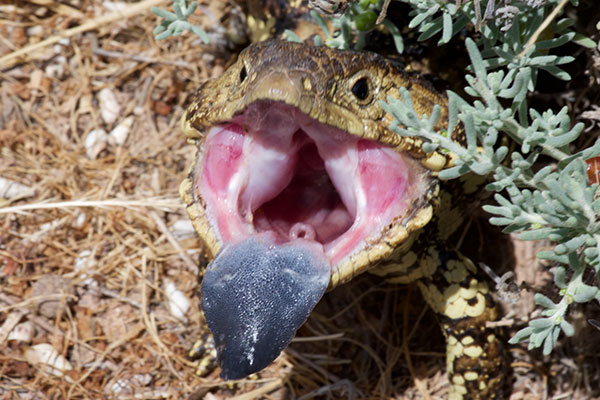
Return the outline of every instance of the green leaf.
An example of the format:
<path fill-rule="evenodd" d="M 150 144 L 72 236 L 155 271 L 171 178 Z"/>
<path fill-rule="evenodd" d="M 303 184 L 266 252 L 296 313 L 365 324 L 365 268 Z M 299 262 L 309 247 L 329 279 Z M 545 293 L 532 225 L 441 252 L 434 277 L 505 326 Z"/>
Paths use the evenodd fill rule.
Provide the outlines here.
<path fill-rule="evenodd" d="M 533 332 L 534 328 L 530 326 L 527 327 L 520 330 L 511 338 L 507 341 L 511 344 L 516 344 L 520 342 L 529 338 Z"/>
<path fill-rule="evenodd" d="M 549 355 L 554 347 L 558 338 L 559 332 L 560 330 L 555 327 L 550 330 L 547 335 L 544 341 L 543 352 L 544 355 Z"/>
<path fill-rule="evenodd" d="M 316 22 L 324 33 L 326 34 L 327 38 L 331 38 L 332 37 L 326 22 L 325 21 L 315 10 L 311 10 L 309 14 Z"/>
<path fill-rule="evenodd" d="M 560 323 L 560 327 L 567 336 L 569 336 L 569 337 L 574 335 L 575 331 L 574 327 L 569 323 L 567 321 L 564 320 Z"/>
<path fill-rule="evenodd" d="M 395 27 L 397 26 L 387 19 L 385 19 L 382 23 L 390 32 L 392 35 L 393 40 L 396 48 L 396 51 L 401 55 L 404 51 L 404 45 L 403 38 L 400 31 L 397 27 Z"/>
<path fill-rule="evenodd" d="M 573 41 L 574 42 L 581 46 L 590 49 L 596 48 L 597 44 L 595 41 L 588 37 L 580 33 L 576 33 L 574 38 Z"/>
<path fill-rule="evenodd" d="M 172 21 L 177 20 L 177 15 L 173 13 L 169 12 L 158 7 L 151 7 L 150 9 L 152 13 L 167 20 L 168 21 Z"/>
<path fill-rule="evenodd" d="M 439 17 L 429 22 L 422 25 L 419 30 L 423 30 L 421 34 L 418 38 L 419 41 L 424 41 L 429 39 L 436 34 L 442 29 L 442 19 L 443 18 Z"/>
<path fill-rule="evenodd" d="M 446 12 L 442 14 L 443 26 L 442 32 L 442 36 L 438 43 L 439 44 L 444 44 L 449 42 L 452 36 L 453 32 L 453 27 L 452 18 L 450 14 Z"/>
<path fill-rule="evenodd" d="M 551 328 L 543 330 L 537 330 L 537 328 L 533 334 L 531 335 L 529 344 L 528 349 L 531 349 L 540 347 L 550 332 L 549 331 Z"/>
<path fill-rule="evenodd" d="M 534 295 L 534 299 L 536 303 L 537 304 L 545 308 L 553 309 L 557 307 L 557 306 L 554 302 L 544 295 L 540 293 L 538 293 Z"/>
<path fill-rule="evenodd" d="M 571 79 L 571 76 L 565 71 L 553 65 L 541 65 L 540 68 L 545 70 L 548 72 L 552 75 L 559 79 L 567 81 Z"/>
<path fill-rule="evenodd" d="M 535 46 L 536 50 L 546 50 L 562 46 L 572 40 L 575 35 L 575 32 L 569 32 L 558 37 L 547 40 L 543 40 L 536 43 Z"/>
<path fill-rule="evenodd" d="M 576 289 L 574 297 L 574 300 L 579 303 L 585 303 L 590 301 L 594 299 L 597 295 L 600 289 L 599 288 L 581 283 Z"/>
<path fill-rule="evenodd" d="M 368 31 L 374 28 L 377 18 L 377 14 L 372 10 L 368 10 L 364 12 L 355 16 L 354 21 L 356 28 L 360 31 Z"/>
<path fill-rule="evenodd" d="M 560 266 L 556 268 L 554 275 L 554 281 L 558 288 L 563 289 L 567 288 L 566 277 L 566 270 L 564 267 Z"/>
<path fill-rule="evenodd" d="M 421 13 L 417 13 L 415 17 L 412 18 L 408 25 L 409 28 L 412 29 L 420 25 L 427 19 L 431 16 L 431 13 L 422 12 Z"/>
<path fill-rule="evenodd" d="M 208 44 L 210 42 L 208 34 L 205 31 L 198 27 L 192 25 L 190 28 L 194 34 L 195 33 L 205 44 Z"/>
<path fill-rule="evenodd" d="M 551 327 L 555 324 L 554 323 L 550 318 L 540 318 L 532 320 L 529 323 L 530 326 L 537 329 L 546 329 Z"/>

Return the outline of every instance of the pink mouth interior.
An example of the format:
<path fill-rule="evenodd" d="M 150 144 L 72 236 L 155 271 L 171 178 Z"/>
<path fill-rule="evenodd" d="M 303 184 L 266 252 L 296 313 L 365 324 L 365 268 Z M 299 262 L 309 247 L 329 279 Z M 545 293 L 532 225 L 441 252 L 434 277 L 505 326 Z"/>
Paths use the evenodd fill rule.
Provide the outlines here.
<path fill-rule="evenodd" d="M 317 122 L 291 106 L 272 102 L 258 102 L 228 123 L 211 128 L 206 137 L 203 156 L 198 165 L 196 189 L 205 202 L 208 216 L 224 243 L 241 241 L 252 235 L 267 234 L 277 243 L 285 243 L 300 239 L 308 240 L 321 247 L 332 266 L 365 247 L 369 241 L 376 241 L 383 230 L 397 218 L 405 217 L 411 204 L 415 186 L 406 162 L 400 154 L 374 141 L 366 140 Z"/>

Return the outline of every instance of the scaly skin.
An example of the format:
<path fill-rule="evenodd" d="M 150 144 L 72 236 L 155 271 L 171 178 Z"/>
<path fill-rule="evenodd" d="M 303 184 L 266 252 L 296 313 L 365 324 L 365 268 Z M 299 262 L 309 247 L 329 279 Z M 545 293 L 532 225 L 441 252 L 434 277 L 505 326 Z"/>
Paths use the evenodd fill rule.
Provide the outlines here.
<path fill-rule="evenodd" d="M 502 397 L 504 351 L 498 334 L 485 327 L 485 322 L 497 319 L 499 314 L 486 283 L 480 280 L 472 262 L 446 245 L 447 239 L 459 227 L 463 217 L 461 210 L 455 207 L 457 191 L 467 187 L 470 192 L 474 187 L 466 182 L 440 183 L 436 177 L 439 171 L 452 165 L 451 155 L 434 152 L 426 155 L 421 149 L 422 140 L 412 137 L 401 137 L 389 129 L 393 120 L 378 104 L 389 96 L 400 98 L 400 87 L 409 89 L 417 114 L 430 114 L 435 104 L 442 107 L 441 119 L 436 128 L 443 131 L 447 125 L 447 100 L 419 78 L 406 73 L 395 63 L 373 53 L 345 51 L 290 42 L 272 40 L 252 45 L 242 52 L 237 61 L 220 78 L 204 83 L 196 94 L 182 121 L 184 132 L 201 147 L 208 127 L 226 122 L 257 100 L 267 100 L 281 102 L 295 107 L 319 122 L 344 130 L 353 135 L 378 141 L 415 159 L 413 168 L 428 177 L 429 187 L 416 203 L 410 215 L 396 221 L 383 232 L 379 240 L 345 262 L 332 272 L 330 289 L 367 270 L 382 276 L 393 282 L 406 283 L 416 280 L 427 302 L 440 317 L 440 323 L 447 342 L 447 368 L 451 383 L 449 399 L 493 399 Z M 206 217 L 204 204 L 194 191 L 194 173 L 182 183 L 180 190 L 195 229 L 206 244 L 210 256 L 214 256 L 222 245 Z M 352 86 L 360 79 L 366 79 L 369 87 L 368 96 L 362 101 L 352 94 Z M 463 132 L 459 126 L 451 135 L 454 140 L 464 142 Z"/>

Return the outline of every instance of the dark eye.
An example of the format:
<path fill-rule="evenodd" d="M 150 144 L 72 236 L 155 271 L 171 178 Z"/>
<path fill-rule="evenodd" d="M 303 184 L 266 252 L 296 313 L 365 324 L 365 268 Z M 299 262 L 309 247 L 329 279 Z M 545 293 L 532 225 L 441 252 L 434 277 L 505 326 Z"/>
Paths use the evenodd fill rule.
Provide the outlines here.
<path fill-rule="evenodd" d="M 355 97 L 360 100 L 364 100 L 368 98 L 369 92 L 369 84 L 368 86 L 367 78 L 361 78 L 355 82 L 351 90 Z"/>
<path fill-rule="evenodd" d="M 241 69 L 240 74 L 240 82 L 242 82 L 246 79 L 247 75 L 247 72 L 245 66 Z"/>

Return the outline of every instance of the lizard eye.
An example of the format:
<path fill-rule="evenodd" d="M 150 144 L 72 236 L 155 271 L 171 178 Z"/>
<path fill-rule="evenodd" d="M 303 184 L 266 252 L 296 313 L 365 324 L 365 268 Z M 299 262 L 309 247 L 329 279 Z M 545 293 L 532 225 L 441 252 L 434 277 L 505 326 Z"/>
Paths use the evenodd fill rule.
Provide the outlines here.
<path fill-rule="evenodd" d="M 246 79 L 247 75 L 246 67 L 245 66 L 241 69 L 240 73 L 239 78 L 240 76 L 240 83 L 244 81 Z"/>
<path fill-rule="evenodd" d="M 346 89 L 345 88 L 347 94 L 350 98 L 354 97 L 354 103 L 360 108 L 368 106 L 373 102 L 379 90 L 378 81 L 376 77 L 368 70 L 360 70 L 348 79 Z"/>
<path fill-rule="evenodd" d="M 369 85 L 366 77 L 362 77 L 355 82 L 351 89 L 352 92 L 355 97 L 359 100 L 363 101 L 367 99 L 369 95 Z"/>

